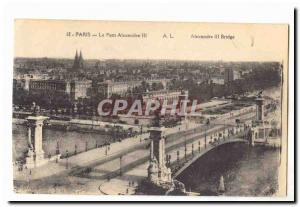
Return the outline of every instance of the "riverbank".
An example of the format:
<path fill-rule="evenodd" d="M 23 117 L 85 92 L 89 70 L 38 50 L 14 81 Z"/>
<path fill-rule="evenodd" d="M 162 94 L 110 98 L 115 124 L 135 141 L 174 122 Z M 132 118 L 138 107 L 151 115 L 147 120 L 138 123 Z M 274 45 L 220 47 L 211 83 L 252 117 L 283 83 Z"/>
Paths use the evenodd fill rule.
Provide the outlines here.
<path fill-rule="evenodd" d="M 50 119 L 46 121 L 48 122 L 44 125 L 45 128 L 52 129 L 61 130 L 72 131 L 93 132 L 97 133 L 102 132 L 104 133 L 109 131 L 109 129 L 114 127 L 118 127 L 123 130 L 129 130 L 132 132 L 139 132 L 143 131 L 148 130 L 144 126 L 144 130 L 138 125 L 133 125 L 117 123 L 108 122 L 93 120 L 80 119 L 60 120 Z M 12 122 L 12 123 L 18 125 L 26 125 L 27 121 L 26 119 L 14 118 L 13 117 Z"/>

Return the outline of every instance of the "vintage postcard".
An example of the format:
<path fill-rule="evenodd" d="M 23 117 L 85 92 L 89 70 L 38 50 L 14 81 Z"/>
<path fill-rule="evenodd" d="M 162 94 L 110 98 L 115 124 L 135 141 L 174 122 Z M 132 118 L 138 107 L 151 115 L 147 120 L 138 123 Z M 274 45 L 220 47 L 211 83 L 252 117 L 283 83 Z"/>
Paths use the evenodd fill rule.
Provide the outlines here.
<path fill-rule="evenodd" d="M 12 146 L 14 193 L 19 194 L 112 195 L 198 196 L 200 201 L 202 196 L 245 197 L 286 197 L 287 193 L 288 161 L 287 153 L 288 145 L 288 106 L 288 24 L 256 24 L 153 22 L 42 20 L 16 19 L 14 38 Z"/>

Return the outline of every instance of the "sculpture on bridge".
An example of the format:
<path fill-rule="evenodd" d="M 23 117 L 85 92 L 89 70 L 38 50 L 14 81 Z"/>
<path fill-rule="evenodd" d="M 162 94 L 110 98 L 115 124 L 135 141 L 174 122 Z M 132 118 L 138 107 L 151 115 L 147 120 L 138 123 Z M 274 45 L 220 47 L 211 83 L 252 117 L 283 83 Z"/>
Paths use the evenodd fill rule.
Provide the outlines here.
<path fill-rule="evenodd" d="M 49 117 L 37 116 L 30 116 L 27 118 L 28 134 L 28 152 L 27 154 L 25 166 L 28 168 L 32 168 L 45 164 L 47 160 L 44 157 L 44 152 L 42 148 L 42 129 L 44 121 Z"/>
<path fill-rule="evenodd" d="M 45 154 L 43 150 L 43 142 L 42 144 L 43 136 L 43 127 L 44 123 L 48 118 L 49 117 L 39 116 L 30 116 L 27 118 L 28 136 L 28 151 L 27 156 L 25 162 L 25 167 L 29 169 L 41 166 L 47 163 L 52 160 L 59 159 L 60 159 L 60 154 L 58 154 L 54 156 L 50 159 L 45 158 Z"/>
<path fill-rule="evenodd" d="M 218 191 L 219 195 L 220 195 L 224 194 L 225 190 L 224 177 L 221 175 L 219 182 Z"/>
<path fill-rule="evenodd" d="M 152 121 L 152 126 L 155 127 L 160 127 L 161 125 L 160 117 L 160 113 L 157 109 L 154 113 L 154 117 Z"/>
<path fill-rule="evenodd" d="M 256 120 L 258 123 L 262 123 L 263 121 L 263 113 L 264 115 L 263 106 L 263 101 L 264 101 L 262 96 L 262 92 L 264 91 L 260 91 L 257 96 L 255 100 L 256 104 Z"/>
<path fill-rule="evenodd" d="M 149 130 L 150 132 L 151 145 L 150 150 L 150 164 L 148 168 L 148 180 L 152 183 L 159 186 L 164 187 L 162 186 L 168 187 L 172 185 L 171 169 L 166 166 L 165 157 L 165 136 L 164 127 L 160 127 L 160 118 L 157 112 L 156 115 L 153 121 L 153 127 Z"/>
<path fill-rule="evenodd" d="M 157 160 L 154 158 L 150 160 L 150 163 L 148 169 L 148 178 L 151 182 L 156 183 L 158 182 L 158 172 L 159 172 Z"/>
<path fill-rule="evenodd" d="M 148 178 L 142 181 L 137 190 L 138 193 L 154 195 L 186 195 L 186 192 L 184 184 L 178 181 L 172 179 L 172 174 L 170 168 L 166 166 L 165 145 L 165 128 L 160 126 L 160 119 L 159 112 L 157 111 L 153 120 L 152 125 L 149 131 L 150 133 L 151 144 L 150 151 L 150 162 L 148 168 L 147 167 L 148 173 Z"/>
<path fill-rule="evenodd" d="M 256 120 L 252 122 L 252 126 L 251 145 L 254 145 L 255 142 L 266 143 L 268 138 L 268 130 L 265 125 L 264 118 L 264 99 L 262 96 L 262 92 L 264 91 L 260 91 L 257 95 L 255 100 L 256 106 Z"/>

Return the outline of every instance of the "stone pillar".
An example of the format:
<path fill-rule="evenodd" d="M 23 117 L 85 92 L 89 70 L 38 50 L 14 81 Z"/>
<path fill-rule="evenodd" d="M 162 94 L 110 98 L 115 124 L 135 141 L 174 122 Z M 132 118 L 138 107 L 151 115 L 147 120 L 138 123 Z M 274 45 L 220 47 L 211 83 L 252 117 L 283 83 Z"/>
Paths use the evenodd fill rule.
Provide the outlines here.
<path fill-rule="evenodd" d="M 42 140 L 43 134 L 42 136 L 43 122 L 49 117 L 37 116 L 30 116 L 27 118 L 28 126 L 28 141 L 29 145 L 28 154 L 26 158 L 26 164 L 27 168 L 33 168 L 42 165 L 48 160 L 44 158 L 44 152 L 42 146 Z"/>
<path fill-rule="evenodd" d="M 255 101 L 256 101 L 256 121 L 260 123 L 264 122 L 263 121 L 264 112 L 263 107 L 263 99 L 260 95 L 259 97 L 257 97 Z"/>
<path fill-rule="evenodd" d="M 163 166 L 165 163 L 164 156 L 165 158 L 165 142 L 164 135 L 162 132 L 161 128 L 156 128 L 152 127 L 154 128 L 150 129 L 150 137 L 152 141 L 150 142 L 152 142 L 151 146 L 153 147 L 152 151 L 153 155 L 152 157 L 157 160 L 159 167 Z"/>
<path fill-rule="evenodd" d="M 150 132 L 151 145 L 150 150 L 150 164 L 148 168 L 148 177 L 150 181 L 156 184 L 168 183 L 172 182 L 171 174 L 171 170 L 166 166 L 165 155 L 165 135 L 164 128 L 162 127 L 153 127 L 149 130 Z"/>
<path fill-rule="evenodd" d="M 182 91 L 180 95 L 179 96 L 180 108 L 180 112 L 179 112 L 181 116 L 184 116 L 184 122 L 182 123 L 187 124 L 187 108 L 186 103 L 185 105 L 182 101 L 186 102 L 188 99 L 188 91 Z M 186 126 L 187 128 L 187 125 Z"/>

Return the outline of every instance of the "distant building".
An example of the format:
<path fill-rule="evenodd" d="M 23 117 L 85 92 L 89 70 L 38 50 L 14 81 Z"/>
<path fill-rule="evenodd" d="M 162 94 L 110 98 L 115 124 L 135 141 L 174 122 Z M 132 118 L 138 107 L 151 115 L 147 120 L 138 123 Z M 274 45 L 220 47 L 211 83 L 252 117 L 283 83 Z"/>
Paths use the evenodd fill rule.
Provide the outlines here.
<path fill-rule="evenodd" d="M 84 62 L 81 50 L 79 56 L 78 55 L 77 49 L 76 52 L 74 60 L 73 67 L 71 67 L 75 70 L 79 70 L 84 68 Z"/>
<path fill-rule="evenodd" d="M 226 68 L 224 71 L 224 83 L 227 84 L 233 81 L 234 79 L 234 74 L 233 69 L 229 68 Z"/>
<path fill-rule="evenodd" d="M 89 98 L 88 90 L 92 87 L 92 81 L 90 80 L 79 80 L 75 81 L 71 81 L 71 88 L 70 95 L 72 100 L 77 100 L 81 98 Z"/>
<path fill-rule="evenodd" d="M 217 84 L 224 85 L 224 77 L 216 76 L 218 77 L 213 77 L 210 79 L 212 83 Z"/>
<path fill-rule="evenodd" d="M 150 84 L 157 83 L 157 84 L 160 83 L 162 84 L 164 91 L 167 87 L 167 84 L 172 80 L 169 79 L 149 79 L 145 80 L 145 81 Z"/>
<path fill-rule="evenodd" d="M 70 93 L 70 86 L 66 81 L 62 80 L 31 80 L 29 86 L 29 92 L 32 94 L 46 94 L 50 92 L 69 93 Z"/>
<path fill-rule="evenodd" d="M 35 80 L 45 80 L 49 79 L 49 76 L 46 74 L 21 74 L 16 76 L 15 76 L 13 80 L 13 88 L 16 89 L 23 89 L 27 91 L 29 91 L 29 87 L 30 81 Z"/>
<path fill-rule="evenodd" d="M 161 90 L 159 91 L 153 91 L 145 93 L 142 98 L 143 98 L 143 101 L 146 102 L 149 100 L 157 100 L 162 101 L 166 100 L 168 105 L 173 103 L 174 100 L 178 101 L 180 96 L 181 96 L 182 92 L 180 91 L 173 91 L 165 90 Z"/>
<path fill-rule="evenodd" d="M 114 94 L 122 96 L 126 94 L 129 91 L 136 87 L 137 87 L 141 86 L 142 82 L 143 81 L 133 81 L 119 82 L 115 82 L 110 80 L 106 80 L 106 81 L 98 83 L 95 85 L 98 94 L 101 94 L 108 98 L 112 96 Z M 166 89 L 167 84 L 169 80 L 167 79 L 150 79 L 144 81 L 146 82 L 151 85 L 151 84 L 156 83 L 161 83 L 164 89 Z"/>
<path fill-rule="evenodd" d="M 27 79 L 13 79 L 13 89 L 15 90 L 19 90 L 23 89 L 28 91 L 29 89 L 29 80 Z"/>
<path fill-rule="evenodd" d="M 69 95 L 69 97 L 71 101 L 75 101 L 79 99 L 80 98 L 88 98 L 88 94 L 87 92 L 90 87 L 91 87 L 92 83 L 92 81 L 88 80 L 78 80 L 74 81 L 60 80 L 31 80 L 29 86 L 29 92 L 32 94 L 50 94 L 50 93 L 58 96 L 61 95 L 65 95 L 63 94 Z"/>
<path fill-rule="evenodd" d="M 239 71 L 234 71 L 234 77 L 233 78 L 234 80 L 241 79 L 242 73 Z"/>
<path fill-rule="evenodd" d="M 108 80 L 107 81 L 99 83 L 98 83 L 96 87 L 97 87 L 98 93 L 102 94 L 106 97 L 108 98 L 112 96 L 113 94 L 120 95 L 120 96 L 125 95 L 127 91 L 133 88 L 141 85 L 141 81 L 137 81 L 121 82 L 115 82 Z"/>

